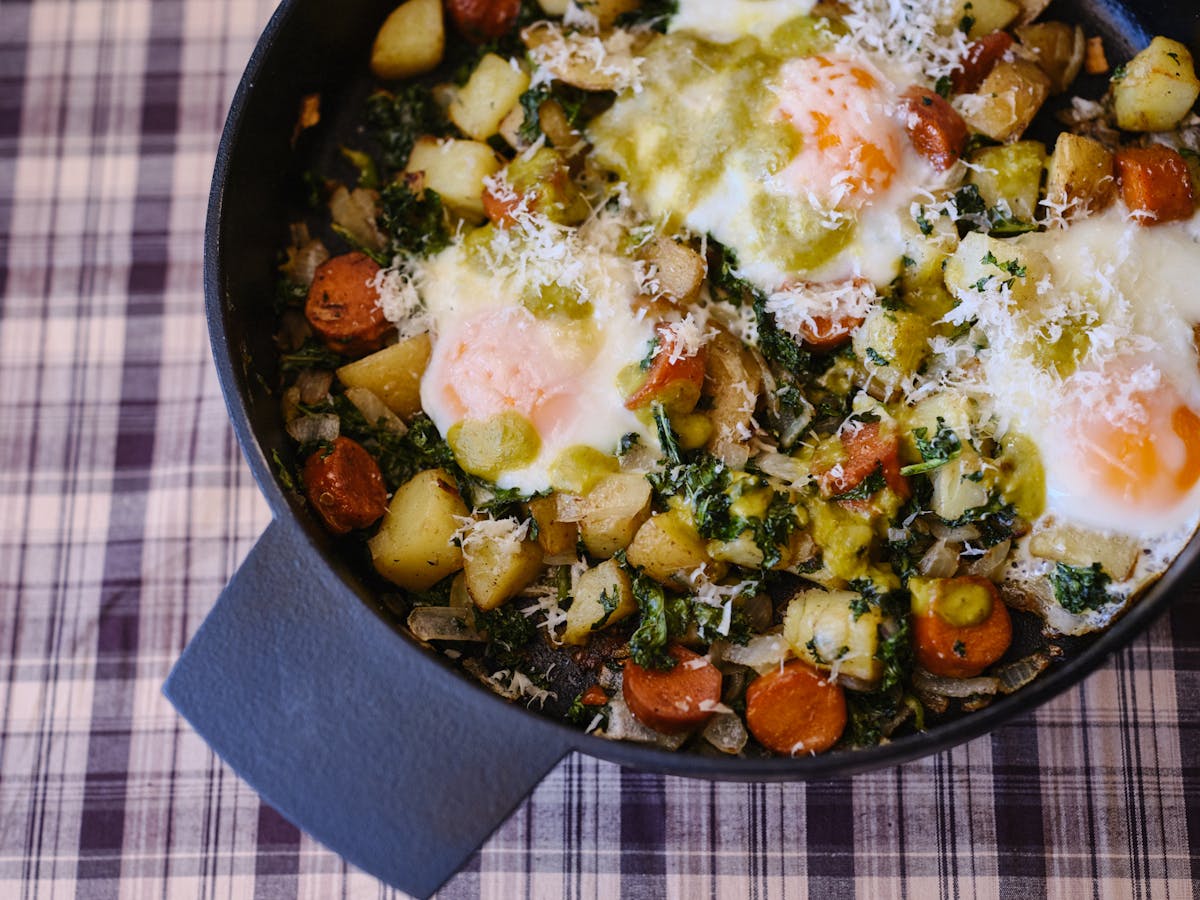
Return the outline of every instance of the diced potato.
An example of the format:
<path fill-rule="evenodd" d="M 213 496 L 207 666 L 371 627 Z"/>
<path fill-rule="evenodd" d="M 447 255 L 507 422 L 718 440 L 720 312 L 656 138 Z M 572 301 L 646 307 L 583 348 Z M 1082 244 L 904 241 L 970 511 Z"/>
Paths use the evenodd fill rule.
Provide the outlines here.
<path fill-rule="evenodd" d="M 970 26 L 967 32 L 968 37 L 974 40 L 998 30 L 1002 30 L 1015 21 L 1022 11 L 1021 5 L 1013 0 L 959 0 L 956 14 L 952 16 L 951 23 L 953 27 L 961 28 L 969 22 Z"/>
<path fill-rule="evenodd" d="M 420 382 L 431 355 L 431 342 L 428 334 L 424 333 L 406 339 L 339 368 L 336 375 L 345 386 L 367 389 L 379 397 L 390 410 L 403 419 L 410 419 L 421 410 L 420 397 Z"/>
<path fill-rule="evenodd" d="M 570 0 L 538 0 L 538 4 L 544 13 L 551 16 L 562 16 L 566 11 L 570 4 Z"/>
<path fill-rule="evenodd" d="M 501 122 L 510 111 L 517 107 L 520 97 L 529 87 L 530 77 L 521 67 L 495 54 L 489 53 L 483 56 L 466 83 L 457 93 L 448 110 L 449 119 L 468 136 L 479 141 L 484 141 L 497 133 Z"/>
<path fill-rule="evenodd" d="M 871 393 L 884 399 L 891 397 L 905 380 L 919 369 L 929 355 L 928 339 L 933 334 L 927 318 L 908 310 L 889 310 L 877 305 L 868 314 L 862 325 L 853 335 L 852 347 L 872 380 Z"/>
<path fill-rule="evenodd" d="M 536 541 L 497 540 L 475 542 L 464 556 L 463 569 L 467 590 L 474 604 L 481 610 L 489 611 L 505 603 L 535 579 L 542 572 L 543 554 Z"/>
<path fill-rule="evenodd" d="M 1007 207 L 1012 217 L 1021 221 L 1032 222 L 1035 217 L 1041 190 L 1042 176 L 1047 156 L 1044 144 L 1037 141 L 1019 141 L 1011 144 L 985 148 L 974 155 L 972 162 L 980 167 L 971 171 L 970 182 L 977 186 L 984 201 L 990 207 Z"/>
<path fill-rule="evenodd" d="M 567 32 L 558 24 L 543 21 L 535 23 L 522 30 L 521 36 L 533 59 L 548 69 L 558 81 L 589 91 L 620 90 L 627 85 L 634 66 L 634 53 L 637 48 L 637 40 L 631 43 L 629 34 L 619 28 L 602 37 L 604 52 L 598 55 L 595 45 L 596 36 L 585 32 Z"/>
<path fill-rule="evenodd" d="M 1049 161 L 1046 190 L 1048 201 L 1055 205 L 1063 205 L 1071 212 L 1093 213 L 1102 211 L 1110 205 L 1116 194 L 1113 154 L 1095 139 L 1063 132 L 1059 136 Z"/>
<path fill-rule="evenodd" d="M 482 196 L 484 179 L 498 172 L 502 164 L 490 146 L 476 141 L 451 139 L 441 140 L 427 136 L 416 140 L 406 167 L 405 172 L 423 172 L 424 187 L 435 190 L 449 209 L 464 218 L 479 222 L 485 217 Z"/>
<path fill-rule="evenodd" d="M 1123 581 L 1132 575 L 1141 550 L 1136 542 L 1127 537 L 1119 535 L 1105 535 L 1058 523 L 1045 523 L 1035 528 L 1029 538 L 1029 552 L 1035 556 L 1077 566 L 1088 566 L 1099 562 L 1104 571 L 1116 581 Z"/>
<path fill-rule="evenodd" d="M 463 568 L 463 553 L 451 540 L 458 530 L 461 518 L 469 513 L 451 477 L 444 470 L 432 469 L 419 473 L 399 488 L 394 495 L 377 533 L 368 543 L 375 568 L 383 576 L 404 589 L 415 591 L 427 590 L 447 576 Z"/>
<path fill-rule="evenodd" d="M 1050 79 L 1035 63 L 1022 59 L 1000 60 L 988 75 L 976 93 L 962 96 L 959 102 L 963 117 L 971 129 L 1000 142 L 1012 140 L 1020 137 L 1038 112 L 1050 93 Z"/>
<path fill-rule="evenodd" d="M 1085 54 L 1086 40 L 1082 27 L 1061 22 L 1047 22 L 1019 26 L 1015 32 L 1022 45 L 1033 53 L 1037 63 L 1050 78 L 1052 91 L 1056 94 L 1069 90 L 1082 68 Z"/>
<path fill-rule="evenodd" d="M 707 344 L 706 367 L 704 393 L 713 398 L 709 412 L 714 432 L 708 442 L 708 450 L 733 468 L 742 468 L 749 456 L 745 445 L 750 435 L 750 423 L 754 413 L 762 383 L 761 373 L 754 359 L 737 338 L 725 331 L 720 331 Z"/>
<path fill-rule="evenodd" d="M 637 531 L 650 515 L 651 489 L 644 476 L 634 474 L 618 473 L 604 477 L 583 500 L 579 524 L 581 537 L 588 553 L 597 558 L 607 558 L 629 545 Z"/>
<path fill-rule="evenodd" d="M 655 267 L 654 278 L 663 294 L 680 304 L 688 304 L 696 299 L 707 271 L 705 261 L 696 251 L 666 236 L 659 236 L 639 250 L 639 258 Z"/>
<path fill-rule="evenodd" d="M 764 560 L 763 552 L 756 543 L 752 532 L 747 530 L 732 541 L 710 540 L 706 546 L 707 552 L 713 560 L 754 569 L 760 568 Z M 779 571 L 790 571 L 813 558 L 817 551 L 810 535 L 805 531 L 796 530 L 790 535 L 787 547 L 780 547 L 780 561 L 770 568 Z"/>
<path fill-rule="evenodd" d="M 980 472 L 980 455 L 969 445 L 964 442 L 960 456 L 929 473 L 932 487 L 930 510 L 945 521 L 954 521 L 962 517 L 968 510 L 984 506 L 990 498 L 985 484 L 971 479 Z"/>
<path fill-rule="evenodd" d="M 877 606 L 870 606 L 856 615 L 852 603 L 862 598 L 855 591 L 827 591 L 814 589 L 800 592 L 790 600 L 784 619 L 784 636 L 795 654 L 818 668 L 828 670 L 836 666 L 839 673 L 869 683 L 878 681 L 883 672 L 882 664 L 875 656 L 878 644 L 878 629 L 883 619 Z"/>
<path fill-rule="evenodd" d="M 630 577 L 615 560 L 607 560 L 588 570 L 579 577 L 571 605 L 567 612 L 566 625 L 562 640 L 565 644 L 579 645 L 586 644 L 592 632 L 616 624 L 637 611 L 637 604 L 633 594 Z"/>
<path fill-rule="evenodd" d="M 1183 44 L 1160 36 L 1153 39 L 1149 46 L 1139 53 L 1126 65 L 1123 78 L 1113 77 L 1113 107 L 1118 127 L 1129 131 L 1152 132 L 1173 130 L 1189 111 L 1200 95 L 1200 80 L 1196 75 L 1191 54 Z"/>
<path fill-rule="evenodd" d="M 441 0 L 407 0 L 390 14 L 377 34 L 372 50 L 370 63 L 373 74 L 382 79 L 397 80 L 428 72 L 440 63 L 444 55 L 445 38 Z"/>
<path fill-rule="evenodd" d="M 947 287 L 953 292 L 963 292 L 1008 285 L 1013 300 L 1022 307 L 1033 308 L 1038 303 L 1037 282 L 1049 269 L 1049 262 L 1042 253 L 977 232 L 966 235 L 955 252 L 947 259 L 944 274 Z"/>
<path fill-rule="evenodd" d="M 533 499 L 529 503 L 530 514 L 536 523 L 538 535 L 537 540 L 542 549 L 547 564 L 562 564 L 573 562 L 577 557 L 577 546 L 579 532 L 577 523 L 559 521 L 557 514 L 558 503 L 555 495 Z"/>
<path fill-rule="evenodd" d="M 664 584 L 670 584 L 686 578 L 686 574 L 711 561 L 707 551 L 706 543 L 693 526 L 677 511 L 671 510 L 650 518 L 641 526 L 628 547 L 627 554 L 628 561 L 641 569 L 652 578 Z"/>
<path fill-rule="evenodd" d="M 611 28 L 618 17 L 624 14 L 638 9 L 641 5 L 641 0 L 575 0 L 577 6 L 585 12 L 595 17 L 601 30 Z"/>

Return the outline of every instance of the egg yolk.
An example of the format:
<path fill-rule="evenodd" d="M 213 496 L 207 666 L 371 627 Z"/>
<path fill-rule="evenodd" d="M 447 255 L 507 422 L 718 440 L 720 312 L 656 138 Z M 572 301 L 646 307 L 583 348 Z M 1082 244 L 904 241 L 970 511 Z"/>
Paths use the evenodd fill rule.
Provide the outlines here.
<path fill-rule="evenodd" d="M 884 77 L 867 62 L 840 57 L 819 55 L 790 61 L 782 68 L 779 114 L 792 125 L 802 139 L 801 149 L 785 173 L 796 187 L 831 209 L 856 210 L 867 204 L 872 196 L 886 190 L 892 182 L 902 146 L 899 126 L 888 110 L 893 105 Z"/>
<path fill-rule="evenodd" d="M 577 341 L 564 339 L 555 326 L 536 317 L 523 307 L 508 307 L 475 316 L 439 342 L 434 354 L 442 358 L 428 371 L 438 382 L 431 385 L 444 409 L 458 421 L 466 419 L 483 421 L 506 412 L 518 412 L 532 423 L 543 438 L 552 433 L 573 401 L 572 386 L 588 363 L 580 354 Z"/>
<path fill-rule="evenodd" d="M 1075 462 L 1099 492 L 1138 510 L 1164 510 L 1175 505 L 1200 481 L 1200 416 L 1181 401 L 1174 389 L 1168 387 L 1154 393 L 1131 394 L 1132 413 L 1115 422 L 1103 416 L 1097 416 L 1075 428 L 1076 447 Z"/>

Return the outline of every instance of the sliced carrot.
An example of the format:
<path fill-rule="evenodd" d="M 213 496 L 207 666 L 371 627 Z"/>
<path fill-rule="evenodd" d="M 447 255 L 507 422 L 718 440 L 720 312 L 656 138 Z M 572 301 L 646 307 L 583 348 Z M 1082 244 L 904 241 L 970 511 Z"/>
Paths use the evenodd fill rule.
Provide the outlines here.
<path fill-rule="evenodd" d="M 902 498 L 907 498 L 910 494 L 908 479 L 900 473 L 899 436 L 892 431 L 882 429 L 879 422 L 860 422 L 856 427 L 845 429 L 840 436 L 845 458 L 837 465 L 817 474 L 818 485 L 825 497 L 834 497 L 849 492 L 858 486 L 878 469 L 882 472 L 886 485 Z"/>
<path fill-rule="evenodd" d="M 652 359 L 643 382 L 624 402 L 627 409 L 645 408 L 655 401 L 661 402 L 673 413 L 686 413 L 693 410 L 700 397 L 704 382 L 707 353 L 703 346 L 695 355 L 685 356 L 679 350 L 674 331 L 664 324 L 657 327 L 658 343 L 657 353 Z"/>
<path fill-rule="evenodd" d="M 847 724 L 847 709 L 843 688 L 803 662 L 794 660 L 761 676 L 751 683 L 746 692 L 746 723 L 750 731 L 763 746 L 776 753 L 793 756 L 824 752 L 837 743 Z"/>
<path fill-rule="evenodd" d="M 369 527 L 383 515 L 387 508 L 387 494 L 380 468 L 374 458 L 358 443 L 340 435 L 330 447 L 317 450 L 307 459 L 302 472 L 306 495 L 329 531 L 335 534 L 344 534 L 352 530 Z"/>
<path fill-rule="evenodd" d="M 328 347 L 341 354 L 360 355 L 381 348 L 385 337 L 392 327 L 383 312 L 378 291 L 372 284 L 381 269 L 371 258 L 360 252 L 352 252 L 331 258 L 317 268 L 306 300 L 305 313 L 310 325 Z"/>
<path fill-rule="evenodd" d="M 966 678 L 978 675 L 1001 658 L 1011 644 L 1012 628 L 1010 615 L 994 584 L 985 578 L 969 576 L 945 579 L 932 579 L 927 583 L 928 607 L 921 609 L 914 592 L 912 627 L 915 656 L 920 665 L 934 675 L 950 678 Z M 982 621 L 972 625 L 957 625 L 947 620 L 945 611 L 938 608 L 954 591 L 973 586 L 984 589 L 990 598 L 990 610 Z"/>
<path fill-rule="evenodd" d="M 1000 59 L 1007 53 L 1014 43 L 1013 37 L 1005 31 L 996 31 L 982 37 L 969 45 L 957 68 L 953 71 L 951 76 L 954 93 L 975 92 Z"/>
<path fill-rule="evenodd" d="M 1156 144 L 1143 148 L 1123 148 L 1117 152 L 1115 160 L 1118 179 L 1124 203 L 1143 225 L 1152 225 L 1175 220 L 1185 220 L 1191 217 L 1195 208 L 1194 190 L 1188 165 L 1179 152 L 1163 145 Z"/>
<path fill-rule="evenodd" d="M 800 328 L 800 335 L 805 343 L 814 350 L 821 351 L 833 350 L 844 344 L 864 321 L 864 317 L 852 316 L 828 317 L 816 316 L 811 326 L 806 324 Z"/>
<path fill-rule="evenodd" d="M 905 91 L 901 98 L 905 115 L 904 122 L 907 133 L 915 149 L 939 171 L 944 171 L 949 168 L 959 159 L 968 137 L 967 127 L 960 114 L 943 98 L 933 91 L 914 85 Z"/>
<path fill-rule="evenodd" d="M 647 669 L 629 660 L 624 665 L 623 696 L 634 716 L 646 726 L 663 733 L 680 733 L 698 728 L 707 722 L 720 700 L 722 680 L 721 673 L 705 658 L 679 645 L 672 645 L 667 650 L 677 663 L 669 670 Z"/>

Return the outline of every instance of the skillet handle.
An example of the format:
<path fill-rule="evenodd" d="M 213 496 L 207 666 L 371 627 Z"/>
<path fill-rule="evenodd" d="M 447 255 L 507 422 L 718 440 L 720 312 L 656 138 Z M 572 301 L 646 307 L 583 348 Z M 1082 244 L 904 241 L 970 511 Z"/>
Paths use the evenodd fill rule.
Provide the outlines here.
<path fill-rule="evenodd" d="M 183 653 L 164 685 L 165 696 L 224 760 L 281 813 L 354 864 L 408 893 L 425 898 L 446 881 L 570 749 L 567 738 L 552 724 L 509 707 L 445 668 L 419 647 L 400 637 L 360 600 L 311 549 L 297 527 L 276 521 L 269 526 Z"/>

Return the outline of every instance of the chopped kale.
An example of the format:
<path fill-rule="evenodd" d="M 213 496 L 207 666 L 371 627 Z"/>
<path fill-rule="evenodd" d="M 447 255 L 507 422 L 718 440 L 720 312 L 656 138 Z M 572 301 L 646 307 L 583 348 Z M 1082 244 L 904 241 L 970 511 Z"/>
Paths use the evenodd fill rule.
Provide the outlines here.
<path fill-rule="evenodd" d="M 390 184 L 381 194 L 380 226 L 392 241 L 392 251 L 421 256 L 427 256 L 438 252 L 448 246 L 450 238 L 446 215 L 439 195 L 430 188 L 417 195 L 403 181 Z"/>
<path fill-rule="evenodd" d="M 961 442 L 956 433 L 946 426 L 942 417 L 937 417 L 937 430 L 932 438 L 927 438 L 927 428 L 916 428 L 913 433 L 914 440 L 922 457 L 922 462 L 901 468 L 900 473 L 905 476 L 927 473 L 944 465 L 960 455 L 962 449 Z"/>
<path fill-rule="evenodd" d="M 675 433 L 672 427 L 667 413 L 662 403 L 655 401 L 652 405 L 652 412 L 664 458 L 670 466 L 679 466 L 682 462 L 682 456 Z"/>
<path fill-rule="evenodd" d="M 630 656 L 636 664 L 650 669 L 672 669 L 675 662 L 666 649 L 671 635 L 668 620 L 667 599 L 662 587 L 645 575 L 635 570 L 632 574 L 633 594 L 641 614 L 641 622 L 629 639 Z"/>
<path fill-rule="evenodd" d="M 613 613 L 616 611 L 620 603 L 620 590 L 619 586 L 614 584 L 610 593 L 608 589 L 603 589 L 600 594 L 599 601 L 605 614 L 597 621 L 593 623 L 590 630 L 594 631 L 599 630 L 606 626 Z"/>
<path fill-rule="evenodd" d="M 873 347 L 868 347 L 866 350 L 866 357 L 874 364 L 881 367 L 887 367 L 891 365 L 891 361 L 884 357 Z"/>
<path fill-rule="evenodd" d="M 420 83 L 411 83 L 398 87 L 394 92 L 378 91 L 367 98 L 364 118 L 369 136 L 378 143 L 381 151 L 380 156 L 385 168 L 392 171 L 402 169 L 406 164 L 413 145 L 420 135 L 442 131 L 446 125 L 444 116 L 429 87 Z"/>
<path fill-rule="evenodd" d="M 953 84 L 952 79 L 948 76 L 942 76 L 937 79 L 935 86 L 936 93 L 944 99 L 949 99 L 953 92 Z"/>
<path fill-rule="evenodd" d="M 877 463 L 873 471 L 856 486 L 844 492 L 830 498 L 835 501 L 853 501 L 866 500 L 886 487 L 887 483 L 882 469 L 882 465 Z"/>
<path fill-rule="evenodd" d="M 511 605 L 507 605 L 488 612 L 477 609 L 473 611 L 476 629 L 486 634 L 488 639 L 486 651 L 489 657 L 498 665 L 505 668 L 517 668 L 521 662 L 521 651 L 533 640 L 537 632 L 537 627 L 531 618 L 525 616 L 522 611 Z"/>
<path fill-rule="evenodd" d="M 1088 567 L 1073 566 L 1059 562 L 1049 577 L 1057 602 L 1068 612 L 1078 614 L 1087 609 L 1097 609 L 1112 601 L 1106 589 L 1111 580 L 1107 574 L 1103 572 L 1100 563 L 1095 563 Z"/>
<path fill-rule="evenodd" d="M 345 363 L 345 358 L 339 354 L 329 349 L 319 341 L 310 337 L 298 349 L 280 355 L 280 371 L 285 374 L 310 369 L 321 369 L 330 370 L 338 368 Z"/>
<path fill-rule="evenodd" d="M 282 459 L 277 450 L 272 450 L 272 458 L 279 481 L 286 490 L 293 491 L 297 491 L 298 489 L 295 479 L 290 469 Z"/>
<path fill-rule="evenodd" d="M 555 100 L 562 109 L 569 125 L 573 127 L 579 124 L 583 116 L 584 107 L 588 100 L 587 92 L 559 82 L 552 85 L 540 85 L 528 90 L 519 97 L 519 104 L 525 116 L 519 130 L 519 137 L 530 143 L 536 142 L 542 134 L 540 115 L 540 106 L 548 100 Z"/>

